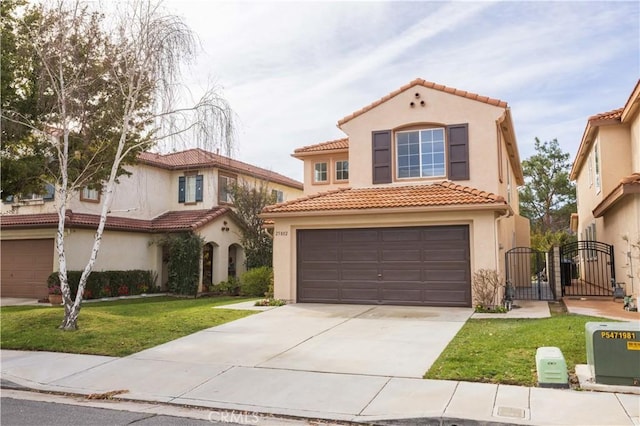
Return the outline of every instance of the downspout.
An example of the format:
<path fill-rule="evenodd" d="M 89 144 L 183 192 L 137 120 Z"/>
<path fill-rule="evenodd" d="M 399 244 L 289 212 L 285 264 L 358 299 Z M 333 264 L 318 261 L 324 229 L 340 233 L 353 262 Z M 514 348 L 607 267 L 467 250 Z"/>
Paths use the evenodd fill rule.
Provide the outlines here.
<path fill-rule="evenodd" d="M 495 218 L 494 227 L 495 252 L 495 268 L 497 272 L 500 272 L 499 266 L 500 252 L 500 245 L 498 228 L 499 222 L 503 219 L 513 216 L 513 211 L 509 205 L 505 213 L 500 215 Z"/>

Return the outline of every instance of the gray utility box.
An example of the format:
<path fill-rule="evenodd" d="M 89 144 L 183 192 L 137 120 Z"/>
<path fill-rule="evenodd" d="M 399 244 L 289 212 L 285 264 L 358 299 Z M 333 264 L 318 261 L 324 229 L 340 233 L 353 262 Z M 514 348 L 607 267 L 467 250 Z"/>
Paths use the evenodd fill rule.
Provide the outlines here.
<path fill-rule="evenodd" d="M 587 359 L 588 366 L 596 383 L 615 385 L 640 386 L 640 322 L 588 322 L 585 326 Z"/>
<path fill-rule="evenodd" d="M 542 387 L 565 388 L 569 387 L 566 361 L 560 349 L 556 347 L 539 347 L 536 352 L 536 364 L 538 380 L 538 385 Z"/>

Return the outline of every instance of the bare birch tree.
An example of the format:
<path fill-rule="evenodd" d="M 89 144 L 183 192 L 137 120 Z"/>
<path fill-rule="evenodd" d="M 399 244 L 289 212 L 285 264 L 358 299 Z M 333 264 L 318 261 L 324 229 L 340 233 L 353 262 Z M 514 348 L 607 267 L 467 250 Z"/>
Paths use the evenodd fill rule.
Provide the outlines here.
<path fill-rule="evenodd" d="M 186 132 L 195 140 L 218 141 L 227 153 L 231 149 L 233 137 L 232 113 L 226 101 L 213 89 L 207 91 L 195 105 L 185 106 L 180 102 L 181 66 L 193 59 L 197 50 L 195 36 L 180 18 L 166 13 L 161 7 L 149 1 L 126 2 L 107 20 L 103 14 L 90 11 L 78 1 L 72 4 L 61 0 L 52 8 L 41 6 L 41 20 L 30 26 L 29 37 L 41 69 L 43 110 L 37 122 L 3 111 L 3 117 L 30 127 L 33 134 L 49 139 L 52 156 L 48 166 L 57 188 L 56 207 L 59 218 L 56 239 L 60 280 L 64 306 L 64 318 L 59 328 L 66 330 L 76 330 L 85 285 L 97 259 L 118 176 L 125 172 L 123 166 L 134 162 L 137 154 L 164 139 L 178 137 Z M 70 197 L 87 185 L 102 188 L 100 219 L 91 249 L 73 300 L 68 283 L 65 247 L 65 216 Z"/>

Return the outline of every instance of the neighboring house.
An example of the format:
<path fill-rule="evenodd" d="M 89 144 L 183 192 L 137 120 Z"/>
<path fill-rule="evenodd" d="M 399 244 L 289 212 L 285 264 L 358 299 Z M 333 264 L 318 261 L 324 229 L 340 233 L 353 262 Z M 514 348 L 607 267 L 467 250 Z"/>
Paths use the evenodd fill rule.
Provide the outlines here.
<path fill-rule="evenodd" d="M 600 241 L 614 246 L 614 258 L 616 281 L 624 283 L 627 293 L 640 295 L 640 113 L 640 79 L 625 105 L 616 110 L 595 115 L 589 118 L 569 177 L 576 182 L 577 198 L 577 215 L 572 216 L 572 229 L 578 234 L 579 240 Z"/>
<path fill-rule="evenodd" d="M 471 306 L 473 299 L 471 278 L 474 271 L 483 268 L 504 272 L 504 253 L 512 247 L 529 245 L 529 221 L 519 216 L 517 185 L 524 183 L 511 115 L 506 102 L 416 79 L 372 104 L 340 120 L 337 125 L 348 137 L 295 150 L 293 156 L 304 161 L 304 197 L 267 207 L 262 215 L 274 225 L 275 297 L 299 302 Z"/>
<path fill-rule="evenodd" d="M 167 267 L 167 254 L 157 242 L 166 233 L 194 231 L 206 240 L 201 261 L 200 291 L 206 291 L 208 286 L 227 279 L 230 273 L 229 262 L 234 263 L 237 275 L 243 271 L 244 253 L 241 244 L 241 226 L 234 212 L 229 187 L 236 181 L 252 184 L 267 183 L 275 198 L 284 201 L 299 197 L 302 193 L 302 183 L 276 173 L 200 149 L 189 150 L 165 155 L 142 153 L 137 164 L 128 168 L 132 175 L 119 178 L 97 261 L 93 270 L 122 270 L 135 269 L 152 270 L 158 274 L 158 284 L 165 289 L 168 278 Z M 58 267 L 54 241 L 58 220 L 53 192 L 49 191 L 42 197 L 31 196 L 20 199 L 6 197 L 0 218 L 1 234 L 1 289 L 3 297 L 46 297 L 46 278 Z M 73 196 L 67 211 L 65 246 L 68 270 L 82 270 L 88 260 L 101 209 L 100 192 L 86 188 Z"/>

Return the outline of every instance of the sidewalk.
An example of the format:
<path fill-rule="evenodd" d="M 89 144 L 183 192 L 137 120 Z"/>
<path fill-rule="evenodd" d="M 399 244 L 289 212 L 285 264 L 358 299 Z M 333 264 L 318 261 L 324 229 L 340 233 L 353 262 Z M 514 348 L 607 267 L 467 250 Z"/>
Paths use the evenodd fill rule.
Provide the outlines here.
<path fill-rule="evenodd" d="M 410 346 L 402 335 L 388 334 L 389 328 L 397 330 L 407 326 L 413 341 L 417 336 L 414 326 L 431 335 L 456 318 L 450 317 L 444 323 L 429 309 L 401 313 L 424 314 L 421 320 L 407 318 L 386 320 L 373 314 L 378 308 L 356 306 L 327 308 L 299 306 L 310 313 L 304 318 L 301 313 L 265 308 L 268 312 L 200 332 L 124 358 L 60 353 L 0 350 L 2 389 L 25 389 L 81 395 L 115 392 L 114 399 L 142 402 L 169 410 L 189 406 L 217 412 L 231 410 L 292 418 L 317 425 L 313 419 L 374 424 L 439 424 L 606 425 L 640 425 L 640 395 L 631 394 L 637 387 L 621 387 L 605 392 L 578 391 L 452 381 L 423 380 L 420 374 L 401 377 L 393 372 L 407 370 L 399 349 L 384 352 L 383 363 L 373 370 L 362 370 L 363 356 L 357 356 L 362 351 L 378 352 L 392 345 Z M 545 317 L 550 315 L 547 302 L 520 302 L 520 308 L 502 316 L 518 318 Z M 306 330 L 314 327 L 319 329 L 317 339 L 333 337 L 329 346 L 314 346 L 309 338 L 290 340 L 296 329 Z M 344 353 L 345 348 L 353 347 L 353 334 L 345 334 L 350 323 L 362 337 L 365 330 L 376 343 L 384 342 L 384 348 L 359 339 L 355 352 Z M 256 330 L 257 325 L 251 321 L 262 315 L 259 325 L 275 331 L 274 335 L 263 341 L 251 333 L 239 333 L 237 329 Z M 292 353 L 317 360 L 303 368 L 290 363 L 277 363 L 278 359 L 291 360 Z M 338 355 L 346 370 L 335 369 L 323 372 L 319 368 Z M 349 321 L 333 315 L 344 309 L 366 312 Z M 334 325 L 330 328 L 312 323 L 322 318 Z M 465 311 L 458 314 L 460 322 L 469 314 Z M 233 308 L 253 308 L 246 303 Z M 475 318 L 493 314 L 472 314 Z"/>

